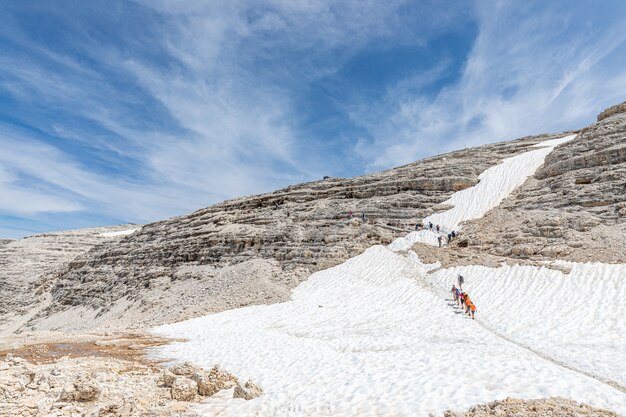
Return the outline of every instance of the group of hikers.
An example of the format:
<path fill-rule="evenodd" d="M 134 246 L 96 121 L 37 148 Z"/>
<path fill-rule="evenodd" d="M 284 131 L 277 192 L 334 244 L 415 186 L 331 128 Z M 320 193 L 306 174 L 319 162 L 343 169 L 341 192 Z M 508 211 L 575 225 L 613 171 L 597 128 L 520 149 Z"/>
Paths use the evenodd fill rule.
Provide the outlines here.
<path fill-rule="evenodd" d="M 435 225 L 430 221 L 426 227 L 421 223 L 417 223 L 414 230 L 419 230 L 422 228 L 432 231 L 434 231 L 438 234 L 437 238 L 439 247 L 442 247 L 444 236 L 440 234 L 445 231 L 443 229 L 439 224 Z M 457 232 L 453 230 L 447 234 L 447 243 L 449 244 L 452 240 L 458 236 Z"/>
<path fill-rule="evenodd" d="M 453 297 L 454 301 L 463 309 L 465 313 L 473 319 L 475 319 L 475 315 L 476 307 L 473 302 L 470 298 L 468 294 L 462 290 L 462 286 L 464 282 L 464 277 L 460 275 L 458 277 L 458 287 L 453 284 L 451 290 Z"/>

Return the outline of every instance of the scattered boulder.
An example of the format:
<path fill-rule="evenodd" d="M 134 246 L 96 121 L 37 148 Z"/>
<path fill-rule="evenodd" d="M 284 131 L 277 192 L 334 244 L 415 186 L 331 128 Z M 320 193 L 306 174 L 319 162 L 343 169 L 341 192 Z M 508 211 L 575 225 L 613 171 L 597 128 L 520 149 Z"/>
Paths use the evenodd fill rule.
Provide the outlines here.
<path fill-rule="evenodd" d="M 167 387 L 172 387 L 173 384 L 177 377 L 177 375 L 168 370 L 163 371 L 162 379 L 163 385 Z"/>
<path fill-rule="evenodd" d="M 172 399 L 182 401 L 193 401 L 195 397 L 198 392 L 198 384 L 194 381 L 188 378 L 184 377 L 177 377 L 172 384 L 171 389 L 171 395 Z"/>
<path fill-rule="evenodd" d="M 221 370 L 218 366 L 214 366 L 210 372 L 202 371 L 195 373 L 191 378 L 198 383 L 198 393 L 203 396 L 211 396 L 217 392 L 224 389 L 229 389 L 238 385 L 239 385 L 239 381 L 237 377 L 227 372 Z"/>
<path fill-rule="evenodd" d="M 190 377 L 196 373 L 199 369 L 192 364 L 188 362 L 183 362 L 185 363 L 175 365 L 169 368 L 169 372 L 175 375 Z"/>
<path fill-rule="evenodd" d="M 97 382 L 90 377 L 85 375 L 80 375 L 73 384 L 66 386 L 61 393 L 59 400 L 65 402 L 75 402 L 73 401 L 86 402 L 95 401 L 100 394 L 101 390 Z"/>
<path fill-rule="evenodd" d="M 246 400 L 250 400 L 258 397 L 263 394 L 263 390 L 251 381 L 250 380 L 245 383 L 243 387 L 241 385 L 237 385 L 234 390 L 233 394 L 233 398 L 242 398 Z"/>

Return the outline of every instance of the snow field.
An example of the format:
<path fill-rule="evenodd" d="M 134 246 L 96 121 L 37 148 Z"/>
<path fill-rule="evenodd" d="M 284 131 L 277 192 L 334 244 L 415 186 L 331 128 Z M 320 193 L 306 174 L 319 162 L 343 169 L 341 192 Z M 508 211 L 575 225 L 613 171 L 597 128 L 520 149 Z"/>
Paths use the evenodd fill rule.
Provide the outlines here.
<path fill-rule="evenodd" d="M 376 246 L 336 267 L 315 273 L 294 290 L 290 302 L 236 309 L 154 329 L 156 334 L 190 340 L 155 349 L 158 356 L 194 363 L 207 368 L 218 364 L 244 381 L 249 378 L 266 390 L 264 395 L 252 401 L 234 400 L 225 392 L 208 399 L 196 411 L 205 416 L 424 416 L 450 409 L 458 410 L 509 396 L 523 398 L 562 396 L 626 414 L 626 395 L 621 388 L 626 374 L 623 336 L 626 332 L 624 302 L 626 265 L 570 265 L 573 271 L 567 276 L 558 271 L 521 266 L 494 268 L 475 266 L 437 270 L 438 264 L 422 265 L 415 253 L 406 251 L 418 240 L 437 245 L 436 234 L 419 230 L 393 242 L 388 247 Z M 574 138 L 570 136 L 536 145 L 546 147 L 510 158 L 482 173 L 479 185 L 456 193 L 446 203 L 456 207 L 425 220 L 451 228 L 466 220 L 479 217 L 498 204 L 541 165 L 545 157 L 557 144 Z M 448 291 L 460 272 L 466 277 L 465 288 L 477 306 L 477 321 L 470 320 L 452 301 Z"/>
<path fill-rule="evenodd" d="M 376 246 L 338 266 L 315 274 L 294 291 L 292 301 L 280 304 L 241 308 L 157 328 L 155 332 L 164 336 L 188 338 L 189 342 L 166 346 L 156 350 L 161 356 L 190 361 L 207 368 L 217 364 L 244 380 L 251 379 L 265 390 L 264 396 L 248 402 L 224 398 L 211 398 L 197 409 L 203 416 L 252 416 L 423 416 L 449 409 L 463 409 L 475 404 L 508 397 L 534 398 L 558 395 L 626 413 L 626 395 L 600 382 L 552 363 L 497 336 L 459 312 L 447 298 L 442 284 L 448 277 L 427 275 L 426 270 L 414 254 L 402 255 L 381 246 Z M 489 311 L 482 312 L 483 295 L 472 278 L 472 286 L 480 314 L 490 317 Z M 525 282 L 513 274 L 494 274 L 494 280 L 513 281 L 525 286 Z M 546 332 L 556 323 L 544 319 L 534 337 Z"/>
<path fill-rule="evenodd" d="M 444 201 L 441 205 L 453 205 L 452 209 L 426 217 L 423 222 L 426 226 L 430 221 L 435 225 L 441 225 L 446 231 L 459 230 L 459 226 L 462 222 L 479 218 L 498 205 L 514 190 L 521 185 L 543 164 L 546 157 L 558 145 L 574 139 L 577 135 L 570 135 L 561 138 L 545 141 L 533 146 L 540 149 L 527 152 L 505 159 L 501 163 L 486 170 L 479 175 L 479 183 L 472 187 L 454 193 L 448 200 Z M 417 242 L 438 246 L 437 234 L 425 230 L 409 233 L 411 234 L 392 243 L 394 250 L 405 250 Z"/>
<path fill-rule="evenodd" d="M 626 265 L 568 263 L 572 271 L 568 275 L 557 270 L 527 266 L 503 266 L 499 268 L 489 268 L 481 266 L 470 266 L 438 270 L 431 275 L 441 288 L 450 286 L 459 274 L 465 277 L 463 289 L 469 293 L 477 308 L 477 315 L 486 325 L 518 342 L 545 353 L 576 368 L 616 382 L 626 388 L 626 343 L 624 338 L 626 333 L 626 303 L 623 298 L 626 293 Z"/>

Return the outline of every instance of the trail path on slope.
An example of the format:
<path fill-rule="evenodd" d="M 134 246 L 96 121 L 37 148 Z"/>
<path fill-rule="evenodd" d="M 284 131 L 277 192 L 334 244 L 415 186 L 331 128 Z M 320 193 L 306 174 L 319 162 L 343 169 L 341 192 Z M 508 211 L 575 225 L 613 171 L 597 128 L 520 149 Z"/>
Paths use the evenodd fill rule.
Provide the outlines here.
<path fill-rule="evenodd" d="M 461 222 L 481 217 L 487 212 L 502 202 L 513 190 L 519 186 L 542 165 L 547 155 L 558 145 L 574 139 L 577 135 L 569 135 L 562 138 L 546 141 L 533 146 L 541 149 L 528 152 L 503 160 L 502 163 L 488 169 L 479 176 L 480 182 L 473 187 L 455 193 L 442 205 L 453 205 L 451 209 L 443 212 L 434 214 L 424 219 L 424 229 L 411 233 L 404 238 L 398 239 L 388 246 L 395 251 L 404 251 L 417 241 L 437 246 L 437 237 L 444 237 L 448 231 L 458 229 Z M 578 373 L 610 386 L 626 394 L 626 385 L 611 379 L 572 365 L 545 352 L 520 341 L 496 329 L 479 319 L 476 321 L 482 328 L 504 340 L 528 351 L 561 367 Z M 441 295 L 447 300 L 448 291 L 434 282 L 421 286 Z M 441 228 L 441 232 L 425 229 L 429 223 Z"/>
<path fill-rule="evenodd" d="M 540 350 L 536 349 L 509 336 L 504 333 L 497 330 L 487 324 L 479 318 L 474 321 L 485 330 L 502 339 L 534 354 L 558 366 L 578 373 L 607 385 L 626 394 L 626 386 L 616 381 L 574 366 L 564 361 L 560 360 L 549 354 Z M 441 297 L 447 301 L 454 301 L 449 296 L 449 291 L 442 287 L 436 282 L 428 280 L 426 285 L 421 286 L 430 290 L 435 294 Z M 456 303 L 453 307 L 457 307 Z"/>
<path fill-rule="evenodd" d="M 533 348 L 530 346 L 520 342 L 494 329 L 478 319 L 477 323 L 486 330 L 499 337 L 509 342 L 529 351 L 546 360 L 551 362 L 556 365 L 583 375 L 605 384 L 626 394 L 626 387 L 618 382 L 601 376 L 591 372 L 573 366 L 546 353 Z"/>

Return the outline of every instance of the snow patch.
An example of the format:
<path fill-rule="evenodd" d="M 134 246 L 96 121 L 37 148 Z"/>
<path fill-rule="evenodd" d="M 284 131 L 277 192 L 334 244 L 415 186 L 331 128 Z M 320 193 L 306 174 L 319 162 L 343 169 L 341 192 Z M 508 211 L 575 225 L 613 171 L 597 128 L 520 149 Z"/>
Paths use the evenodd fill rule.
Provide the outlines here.
<path fill-rule="evenodd" d="M 139 228 L 135 228 L 133 229 L 129 229 L 120 231 L 112 232 L 106 232 L 99 234 L 99 236 L 106 237 L 116 237 L 129 235 L 139 230 Z"/>
<path fill-rule="evenodd" d="M 535 172 L 544 162 L 546 156 L 551 153 L 555 146 L 574 139 L 577 135 L 572 135 L 561 138 L 545 141 L 534 146 L 540 149 L 523 153 L 503 160 L 500 164 L 485 170 L 479 177 L 480 182 L 475 186 L 456 192 L 441 205 L 453 205 L 453 208 L 441 213 L 436 213 L 424 219 L 425 223 L 431 222 L 445 226 L 449 230 L 457 230 L 460 223 L 470 220 L 480 218 L 490 210 L 498 205 L 514 190 L 525 182 L 527 178 Z"/>
<path fill-rule="evenodd" d="M 423 219 L 426 226 L 430 221 L 435 225 L 439 225 L 445 229 L 445 234 L 453 230 L 459 231 L 459 226 L 462 222 L 483 217 L 490 210 L 496 207 L 514 190 L 525 182 L 527 178 L 543 165 L 546 156 L 558 145 L 574 139 L 577 135 L 571 135 L 560 138 L 549 140 L 532 146 L 541 148 L 504 159 L 501 163 L 486 170 L 479 175 L 479 183 L 472 187 L 456 192 L 447 200 L 440 204 L 454 207 L 442 213 L 436 213 Z M 408 250 L 413 244 L 420 242 L 437 246 L 439 234 L 425 230 L 410 233 L 410 234 L 393 242 L 390 247 L 394 250 Z M 443 244 L 447 240 L 444 235 Z"/>

